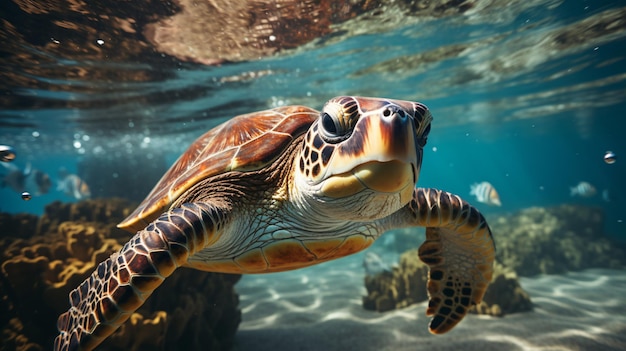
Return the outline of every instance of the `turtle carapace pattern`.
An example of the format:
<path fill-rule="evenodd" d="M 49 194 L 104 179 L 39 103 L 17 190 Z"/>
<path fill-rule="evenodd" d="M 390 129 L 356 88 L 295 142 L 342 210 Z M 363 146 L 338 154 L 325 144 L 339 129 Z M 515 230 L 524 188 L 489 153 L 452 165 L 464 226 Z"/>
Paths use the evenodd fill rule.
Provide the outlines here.
<path fill-rule="evenodd" d="M 391 99 L 343 96 L 330 99 L 320 112 L 304 106 L 285 106 L 235 117 L 202 135 L 178 159 L 134 212 L 118 226 L 136 234 L 117 252 L 100 264 L 92 274 L 69 295 L 70 309 L 58 318 L 59 334 L 54 343 L 55 350 L 89 350 L 96 347 L 130 317 L 162 282 L 179 267 L 184 266 L 206 271 L 230 273 L 262 273 L 292 270 L 339 258 L 365 249 L 385 232 L 395 228 L 426 227 L 426 239 L 419 249 L 419 256 L 429 267 L 427 315 L 432 316 L 428 329 L 435 334 L 447 332 L 465 316 L 472 305 L 480 302 L 492 277 L 495 248 L 490 229 L 479 211 L 456 195 L 441 190 L 415 187 L 420 171 L 424 146 L 431 128 L 432 115 L 422 103 Z"/>

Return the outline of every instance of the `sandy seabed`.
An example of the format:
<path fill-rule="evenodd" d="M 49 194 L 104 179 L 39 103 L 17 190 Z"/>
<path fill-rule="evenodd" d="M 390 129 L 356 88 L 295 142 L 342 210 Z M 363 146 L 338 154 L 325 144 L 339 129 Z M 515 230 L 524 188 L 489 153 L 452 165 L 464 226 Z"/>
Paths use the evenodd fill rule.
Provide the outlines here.
<path fill-rule="evenodd" d="M 236 337 L 235 351 L 256 351 L 297 350 L 301 351 L 368 350 L 619 350 L 626 350 L 626 272 L 621 270 L 593 269 L 561 275 L 542 275 L 530 278 L 521 278 L 521 285 L 529 293 L 534 304 L 534 311 L 508 315 L 502 318 L 469 315 L 448 334 L 433 336 L 426 330 L 430 318 L 425 316 L 426 301 L 405 309 L 381 313 L 363 309 L 360 298 L 366 293 L 363 283 L 364 272 L 361 266 L 362 253 L 339 260 L 305 269 L 281 273 L 246 276 L 235 286 L 240 295 L 243 319 Z"/>

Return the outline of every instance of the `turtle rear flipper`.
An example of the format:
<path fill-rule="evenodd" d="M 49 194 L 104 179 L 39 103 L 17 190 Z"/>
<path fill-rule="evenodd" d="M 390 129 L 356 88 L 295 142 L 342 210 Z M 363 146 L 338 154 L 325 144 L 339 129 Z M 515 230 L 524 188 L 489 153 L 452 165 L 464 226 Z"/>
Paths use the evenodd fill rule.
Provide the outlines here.
<path fill-rule="evenodd" d="M 472 305 L 480 303 L 492 278 L 495 255 L 495 247 L 491 232 L 483 215 L 475 208 L 457 196 L 440 190 L 419 188 L 414 191 L 414 198 L 408 207 L 412 213 L 417 224 L 426 227 L 426 240 L 419 249 L 419 258 L 430 267 L 427 286 L 429 302 L 426 314 L 433 317 L 428 328 L 434 334 L 446 333 L 461 321 Z"/>
<path fill-rule="evenodd" d="M 213 237 L 215 230 L 223 219 L 222 212 L 212 205 L 201 204 L 186 204 L 162 215 L 143 230 L 138 232 L 122 249 L 98 265 L 97 269 L 77 288 L 70 293 L 70 309 L 59 317 L 57 324 L 60 334 L 55 340 L 54 350 L 91 350 L 97 346 L 127 320 L 134 311 L 138 309 L 158 286 L 179 267 L 186 263 L 190 255 L 203 248 Z"/>

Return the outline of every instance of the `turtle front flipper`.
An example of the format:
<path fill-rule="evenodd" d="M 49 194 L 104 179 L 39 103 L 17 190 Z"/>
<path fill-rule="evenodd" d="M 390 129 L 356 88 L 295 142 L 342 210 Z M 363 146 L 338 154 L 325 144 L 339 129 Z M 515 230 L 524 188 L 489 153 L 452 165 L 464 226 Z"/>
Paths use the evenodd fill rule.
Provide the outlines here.
<path fill-rule="evenodd" d="M 57 324 L 60 333 L 55 340 L 54 350 L 92 350 L 128 319 L 133 312 L 138 309 L 158 286 L 179 267 L 186 263 L 190 255 L 198 251 L 214 240 L 216 231 L 223 221 L 223 211 L 209 204 L 185 204 L 162 215 L 130 239 L 121 250 L 99 264 L 96 270 L 77 288 L 69 294 L 71 308 L 59 316 Z"/>
<path fill-rule="evenodd" d="M 458 196 L 436 189 L 416 188 L 412 200 L 406 207 L 409 211 L 412 224 L 426 227 L 426 240 L 419 249 L 419 258 L 430 267 L 427 286 L 429 302 L 426 314 L 433 317 L 428 329 L 435 334 L 445 333 L 451 329 L 465 316 L 472 305 L 480 303 L 492 278 L 495 255 L 495 246 L 490 229 L 483 215 L 475 208 Z"/>

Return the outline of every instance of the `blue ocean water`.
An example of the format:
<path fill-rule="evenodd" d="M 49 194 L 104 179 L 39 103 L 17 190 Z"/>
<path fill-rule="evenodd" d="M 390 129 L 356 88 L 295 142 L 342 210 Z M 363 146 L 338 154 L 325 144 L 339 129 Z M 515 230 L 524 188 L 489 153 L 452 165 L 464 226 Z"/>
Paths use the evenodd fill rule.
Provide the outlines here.
<path fill-rule="evenodd" d="M 116 38 L 96 35 L 95 40 L 104 53 L 100 60 L 80 59 L 80 50 L 58 53 L 51 44 L 71 46 L 75 37 L 28 32 L 33 41 L 24 40 L 20 48 L 36 58 L 47 58 L 39 71 L 12 57 L 23 53 L 5 50 L 4 105 L 0 114 L 0 143 L 13 146 L 19 155 L 13 164 L 24 168 L 27 163 L 44 171 L 56 182 L 60 166 L 80 174 L 78 164 L 90 159 L 109 161 L 106 172 L 98 174 L 104 181 L 145 174 L 155 184 L 160 172 L 173 162 L 197 136 L 231 116 L 286 104 L 305 104 L 318 109 L 333 95 L 380 96 L 420 101 L 429 106 L 435 118 L 418 185 L 446 189 L 469 199 L 469 184 L 489 180 L 502 196 L 502 208 L 481 207 L 486 213 L 566 203 L 600 206 L 606 210 L 607 233 L 623 239 L 625 230 L 624 164 L 620 158 L 626 152 L 623 135 L 626 88 L 624 10 L 620 2 L 554 1 L 511 2 L 487 7 L 447 16 L 413 16 L 409 13 L 394 25 L 380 28 L 380 23 L 403 15 L 399 13 L 359 22 L 358 18 L 336 26 L 336 34 L 268 57 L 209 66 L 162 54 L 168 61 L 107 59 L 106 50 L 116 50 Z M 0 189 L 1 211 L 42 214 L 45 205 L 55 200 L 74 201 L 55 189 L 54 183 L 50 192 L 26 202 L 7 187 Z M 584 180 L 597 187 L 597 195 L 590 198 L 571 198 L 569 188 Z M 149 161 L 155 156 L 158 171 L 126 164 L 136 158 Z M 608 149 L 616 153 L 619 161 L 610 165 L 603 163 L 603 155 Z M 94 189 L 96 196 L 106 196 L 109 189 Z M 66 73 L 77 70 L 86 72 L 82 76 Z M 116 169 L 116 158 L 127 166 Z M 606 188 L 610 201 L 600 195 Z"/>
<path fill-rule="evenodd" d="M 556 0 L 380 1 L 191 1 L 82 2 L 74 0 L 43 2 L 10 0 L 0 6 L 0 144 L 14 147 L 17 157 L 10 164 L 21 169 L 31 167 L 47 173 L 53 183 L 48 193 L 39 195 L 34 187 L 26 189 L 34 196 L 27 202 L 7 184 L 0 188 L 0 212 L 43 214 L 47 204 L 80 201 L 56 189 L 62 168 L 89 183 L 93 198 L 124 197 L 137 204 L 194 140 L 208 130 L 237 115 L 290 104 L 303 104 L 320 110 L 326 100 L 339 95 L 373 96 L 418 101 L 428 105 L 434 117 L 417 186 L 439 188 L 462 196 L 489 217 L 531 208 L 573 204 L 604 210 L 604 236 L 626 243 L 626 120 L 626 5 L 621 1 Z M 415 345 L 436 345 L 424 326 L 416 335 L 414 321 L 425 322 L 422 308 L 377 315 L 362 309 L 360 298 L 363 292 L 362 253 L 332 263 L 291 272 L 244 277 L 237 286 L 245 319 L 241 326 L 242 349 L 257 349 L 262 339 L 267 349 L 292 341 L 291 325 L 315 328 L 304 340 L 326 342 L 329 349 L 348 349 L 351 333 L 342 322 L 367 328 L 353 339 L 374 335 L 374 349 L 414 350 Z M 444 337 L 450 348 L 484 349 L 481 343 L 466 344 L 466 340 L 493 337 L 491 347 L 559 348 L 558 341 L 583 349 L 606 346 L 610 349 L 623 349 L 623 281 L 620 271 L 607 269 L 559 275 L 524 278 L 537 305 L 536 313 L 502 319 L 473 319 L 480 323 L 460 323 L 459 333 Z M 500 195 L 502 207 L 488 206 L 469 194 L 471 184 L 489 181 Z M 571 188 L 584 181 L 597 189 L 589 197 L 571 196 Z M 246 12 L 227 12 L 237 4 L 250 4 Z M 603 157 L 607 151 L 615 152 L 617 162 L 607 163 Z M 198 4 L 214 9 L 193 17 Z M 8 169 L 0 168 L 0 178 L 7 181 Z M 250 26 L 237 21 L 245 16 Z M 301 11 L 290 15 L 285 8 Z M 603 291 L 601 302 L 596 291 Z"/>

